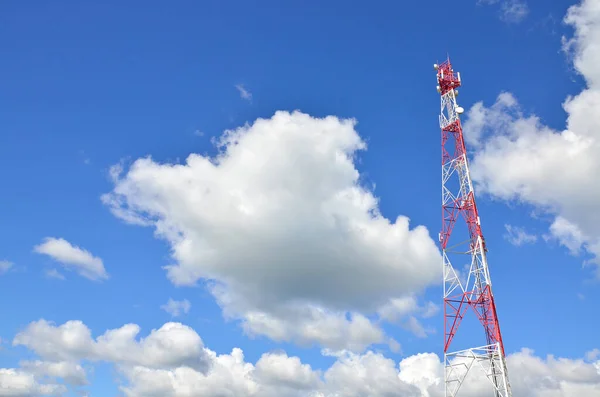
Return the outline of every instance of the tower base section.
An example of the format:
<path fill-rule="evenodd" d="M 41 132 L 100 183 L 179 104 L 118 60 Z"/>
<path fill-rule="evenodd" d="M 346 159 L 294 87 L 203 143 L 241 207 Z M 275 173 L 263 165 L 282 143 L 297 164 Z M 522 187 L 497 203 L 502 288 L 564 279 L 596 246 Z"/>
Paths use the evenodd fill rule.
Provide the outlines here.
<path fill-rule="evenodd" d="M 490 390 L 490 396 L 499 397 L 511 397 L 512 395 L 507 375 L 505 358 L 502 353 L 499 343 L 490 345 L 468 349 L 451 353 L 445 353 L 445 397 L 456 397 L 469 372 L 476 371 L 480 374 L 484 374 L 488 380 L 486 389 Z"/>

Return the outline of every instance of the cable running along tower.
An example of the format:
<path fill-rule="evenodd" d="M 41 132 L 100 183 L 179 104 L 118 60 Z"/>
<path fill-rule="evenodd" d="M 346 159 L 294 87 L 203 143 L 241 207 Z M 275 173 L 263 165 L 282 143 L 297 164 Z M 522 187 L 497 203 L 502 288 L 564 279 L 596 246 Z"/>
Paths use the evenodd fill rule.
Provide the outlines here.
<path fill-rule="evenodd" d="M 449 59 L 439 65 L 434 65 L 437 75 L 437 89 L 441 96 L 441 113 L 439 118 L 442 144 L 442 229 L 439 239 L 443 255 L 444 299 L 444 341 L 445 397 L 456 397 L 469 371 L 477 367 L 484 372 L 490 387 L 490 396 L 501 397 L 512 397 L 507 371 L 504 348 L 494 301 L 491 282 L 486 255 L 487 249 L 482 233 L 469 168 L 462 128 L 459 116 L 465 111 L 456 104 L 457 89 L 461 84 L 460 74 L 454 71 Z M 487 343 L 483 346 L 469 348 L 465 350 L 450 352 L 450 347 L 462 320 L 470 307 L 483 327 Z"/>

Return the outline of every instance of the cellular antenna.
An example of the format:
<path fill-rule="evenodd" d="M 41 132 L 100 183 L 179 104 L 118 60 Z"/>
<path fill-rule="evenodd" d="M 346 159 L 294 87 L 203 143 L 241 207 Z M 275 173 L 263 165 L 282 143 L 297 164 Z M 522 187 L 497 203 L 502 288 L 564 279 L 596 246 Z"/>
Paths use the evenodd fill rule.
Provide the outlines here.
<path fill-rule="evenodd" d="M 505 353 L 492 288 L 486 253 L 486 244 L 482 233 L 480 219 L 476 204 L 460 118 L 465 109 L 457 105 L 456 99 L 461 82 L 461 75 L 454 71 L 448 57 L 442 64 L 433 64 L 437 74 L 437 90 L 441 96 L 441 110 L 439 120 L 441 131 L 442 153 L 442 228 L 439 238 L 443 256 L 444 302 L 444 343 L 445 397 L 456 397 L 468 374 L 475 366 L 481 369 L 489 381 L 490 388 L 496 397 L 511 397 L 512 393 L 508 377 Z M 486 345 L 453 352 L 449 350 L 461 323 L 470 307 L 485 331 Z M 468 274 L 461 274 L 452 264 L 469 268 Z"/>

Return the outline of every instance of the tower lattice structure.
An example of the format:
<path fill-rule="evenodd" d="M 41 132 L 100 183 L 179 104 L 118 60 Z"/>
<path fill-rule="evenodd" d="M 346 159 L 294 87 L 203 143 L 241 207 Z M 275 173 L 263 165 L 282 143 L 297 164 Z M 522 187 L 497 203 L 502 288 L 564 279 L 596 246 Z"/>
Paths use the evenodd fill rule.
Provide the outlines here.
<path fill-rule="evenodd" d="M 437 89 L 441 96 L 441 113 L 439 118 L 442 142 L 442 229 L 439 238 L 443 256 L 444 300 L 444 341 L 445 397 L 456 397 L 464 381 L 470 381 L 471 377 L 467 379 L 467 374 L 475 368 L 484 374 L 490 387 L 490 395 L 497 397 L 508 397 L 512 396 L 507 370 L 505 354 L 492 288 L 492 284 L 488 267 L 486 243 L 483 236 L 470 174 L 465 143 L 459 115 L 465 111 L 456 103 L 457 88 L 461 86 L 460 74 L 454 71 L 449 59 L 434 67 L 437 72 Z M 487 345 L 451 352 L 450 348 L 461 322 L 470 307 L 483 327 Z"/>

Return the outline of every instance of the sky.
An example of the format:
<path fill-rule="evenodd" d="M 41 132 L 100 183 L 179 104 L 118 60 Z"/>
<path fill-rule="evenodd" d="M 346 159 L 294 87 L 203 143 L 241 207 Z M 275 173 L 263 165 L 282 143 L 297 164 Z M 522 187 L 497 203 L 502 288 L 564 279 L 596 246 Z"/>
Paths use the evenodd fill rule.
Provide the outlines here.
<path fill-rule="evenodd" d="M 251 397 L 443 397 L 443 339 L 442 262 L 437 237 L 441 227 L 441 151 L 434 63 L 450 58 L 463 79 L 460 94 L 465 135 L 514 395 L 541 397 L 600 396 L 600 344 L 598 340 L 600 284 L 600 112 L 600 0 L 487 0 L 410 2 L 306 1 L 302 2 L 182 1 L 31 2 L 5 1 L 0 6 L 0 176 L 3 188 L 0 204 L 0 396 Z M 476 320 L 466 318 L 455 341 L 457 348 L 485 344 Z M 477 396 L 489 389 L 485 379 L 473 375 L 461 390 L 461 397 Z"/>

